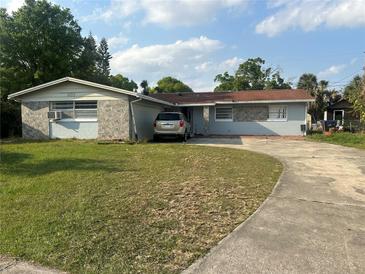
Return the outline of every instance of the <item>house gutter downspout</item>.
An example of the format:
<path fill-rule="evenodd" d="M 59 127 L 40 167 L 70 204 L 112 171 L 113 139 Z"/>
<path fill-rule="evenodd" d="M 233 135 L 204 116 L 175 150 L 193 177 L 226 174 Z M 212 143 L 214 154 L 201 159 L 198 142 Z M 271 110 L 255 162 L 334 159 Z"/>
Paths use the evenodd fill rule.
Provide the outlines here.
<path fill-rule="evenodd" d="M 132 116 L 133 130 L 134 135 L 133 138 L 134 141 L 138 141 L 138 136 L 136 124 L 135 117 L 134 107 L 133 107 L 135 102 L 136 103 L 143 100 L 141 99 L 143 98 L 140 98 L 136 100 L 130 102 L 131 114 Z"/>

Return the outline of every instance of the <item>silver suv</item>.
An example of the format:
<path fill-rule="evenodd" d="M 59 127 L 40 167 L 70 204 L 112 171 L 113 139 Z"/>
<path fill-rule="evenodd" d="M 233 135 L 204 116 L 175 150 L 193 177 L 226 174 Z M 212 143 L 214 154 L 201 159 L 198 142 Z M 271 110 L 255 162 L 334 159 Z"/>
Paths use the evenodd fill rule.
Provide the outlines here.
<path fill-rule="evenodd" d="M 185 141 L 191 136 L 191 127 L 184 114 L 180 112 L 160 112 L 157 116 L 154 122 L 154 140 L 158 140 L 162 137 L 173 137 L 178 138 Z"/>

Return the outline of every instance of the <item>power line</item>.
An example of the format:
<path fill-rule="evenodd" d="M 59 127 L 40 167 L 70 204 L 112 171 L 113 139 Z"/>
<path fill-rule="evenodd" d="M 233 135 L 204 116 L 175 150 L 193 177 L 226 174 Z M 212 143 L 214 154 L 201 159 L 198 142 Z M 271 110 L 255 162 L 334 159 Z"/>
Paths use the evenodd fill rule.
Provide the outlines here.
<path fill-rule="evenodd" d="M 350 75 L 347 76 L 337 81 L 331 82 L 334 83 L 339 83 L 350 77 L 352 77 L 356 75 L 357 74 L 363 70 L 359 70 L 355 72 Z"/>

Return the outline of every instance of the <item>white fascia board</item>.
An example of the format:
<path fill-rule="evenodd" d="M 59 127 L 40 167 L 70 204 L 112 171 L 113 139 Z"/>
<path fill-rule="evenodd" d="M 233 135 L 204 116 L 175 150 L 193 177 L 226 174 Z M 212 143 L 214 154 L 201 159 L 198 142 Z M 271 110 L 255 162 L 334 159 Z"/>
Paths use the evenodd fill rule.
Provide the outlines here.
<path fill-rule="evenodd" d="M 135 97 L 154 102 L 171 106 L 175 106 L 174 105 L 168 102 L 150 97 L 145 95 L 139 94 L 135 92 L 122 89 L 105 85 L 79 79 L 69 77 L 65 77 L 60 79 L 59 79 L 46 83 L 30 88 L 8 95 L 8 99 L 14 99 L 19 96 L 20 96 L 36 91 L 55 85 L 65 82 L 72 82 L 84 85 L 102 89 Z"/>
<path fill-rule="evenodd" d="M 176 104 L 176 106 L 183 107 L 198 106 L 213 106 L 217 103 L 198 103 L 190 104 L 186 104 L 182 103 L 184 104 Z"/>
<path fill-rule="evenodd" d="M 313 102 L 316 100 L 314 99 L 297 99 L 295 100 L 265 100 L 247 101 L 217 101 L 216 104 L 250 104 L 267 103 L 302 103 Z"/>
<path fill-rule="evenodd" d="M 8 95 L 8 99 L 13 99 L 19 96 L 20 96 L 36 91 L 55 85 L 65 82 L 71 82 L 78 83 L 84 85 L 98 88 L 111 91 L 136 97 L 138 97 L 137 93 L 135 92 L 117 88 L 88 81 L 78 79 L 69 77 L 66 77 L 59 79 L 46 83 L 33 87 L 17 92 Z"/>
<path fill-rule="evenodd" d="M 162 104 L 170 106 L 178 106 L 169 102 L 158 99 L 145 95 L 141 94 L 137 94 L 137 98 L 138 97 L 145 100 L 153 102 Z"/>

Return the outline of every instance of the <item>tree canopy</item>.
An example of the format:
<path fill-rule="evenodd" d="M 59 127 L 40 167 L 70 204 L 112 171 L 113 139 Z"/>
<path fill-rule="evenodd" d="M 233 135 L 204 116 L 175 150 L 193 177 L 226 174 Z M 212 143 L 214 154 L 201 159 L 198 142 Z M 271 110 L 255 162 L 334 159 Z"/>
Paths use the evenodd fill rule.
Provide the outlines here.
<path fill-rule="evenodd" d="M 20 134 L 20 108 L 19 103 L 7 100 L 7 95 L 17 91 L 67 76 L 71 76 L 108 85 L 110 72 L 109 61 L 111 57 L 106 40 L 102 39 L 98 47 L 92 34 L 85 38 L 81 37 L 81 29 L 68 8 L 64 8 L 45 0 L 26 0 L 23 6 L 9 16 L 6 9 L 0 9 L 0 79 L 1 101 L 1 136 L 6 137 L 13 134 Z"/>
<path fill-rule="evenodd" d="M 110 68 L 110 64 L 109 60 L 112 58 L 108 50 L 108 46 L 107 42 L 105 38 L 102 38 L 99 46 L 97 50 L 97 63 L 96 61 L 97 69 L 97 81 L 104 84 L 108 84 L 109 82 Z"/>
<path fill-rule="evenodd" d="M 142 80 L 140 84 L 140 86 L 142 89 L 142 94 L 147 95 L 149 94 L 150 88 L 147 80 Z"/>
<path fill-rule="evenodd" d="M 344 94 L 345 98 L 347 99 L 353 104 L 354 110 L 360 114 L 360 120 L 365 123 L 365 72 L 362 77 L 358 75 L 353 78 L 349 84 L 345 87 Z"/>
<path fill-rule="evenodd" d="M 153 92 L 168 93 L 187 92 L 193 92 L 193 91 L 189 86 L 185 84 L 181 81 L 175 78 L 169 76 L 161 79 L 157 82 L 157 86 L 153 89 L 155 91 Z"/>
<path fill-rule="evenodd" d="M 318 83 L 316 75 L 315 75 L 311 73 L 305 73 L 300 76 L 300 77 L 297 84 L 297 88 L 304 89 L 308 91 L 313 96 L 315 96 L 316 91 L 318 87 Z"/>
<path fill-rule="evenodd" d="M 337 91 L 332 89 L 331 91 L 328 87 L 329 82 L 325 80 L 318 81 L 316 75 L 309 73 L 305 73 L 300 76 L 297 84 L 297 88 L 304 89 L 310 93 L 311 95 L 315 97 L 315 102 L 310 104 L 308 109 L 308 113 L 312 115 L 313 120 L 316 121 L 323 119 L 325 109 L 328 105 L 333 103 L 341 97 Z"/>
<path fill-rule="evenodd" d="M 80 55 L 82 48 L 82 39 L 80 33 L 81 29 L 68 9 L 64 9 L 57 5 L 52 4 L 44 0 L 39 1 L 31 0 L 26 0 L 24 5 L 10 17 L 3 8 L 1 11 L 1 45 L 0 49 L 1 61 L 1 66 L 8 70 L 12 70 L 18 74 L 22 74 L 24 87 L 35 85 L 69 75 L 76 70 L 75 66 L 76 60 Z"/>
<path fill-rule="evenodd" d="M 264 68 L 265 60 L 259 57 L 255 58 L 250 58 L 246 61 L 240 64 L 237 70 L 234 75 L 230 75 L 227 71 L 222 74 L 218 74 L 213 81 L 220 83 L 216 87 L 214 91 L 228 91 L 251 90 L 276 89 L 286 89 L 291 88 L 290 83 L 285 81 L 280 75 L 279 71 L 275 70 L 270 67 Z"/>
<path fill-rule="evenodd" d="M 138 85 L 132 80 L 130 80 L 126 77 L 120 74 L 118 74 L 110 76 L 110 82 L 111 86 L 127 90 L 131 91 L 135 91 L 138 89 Z"/>

